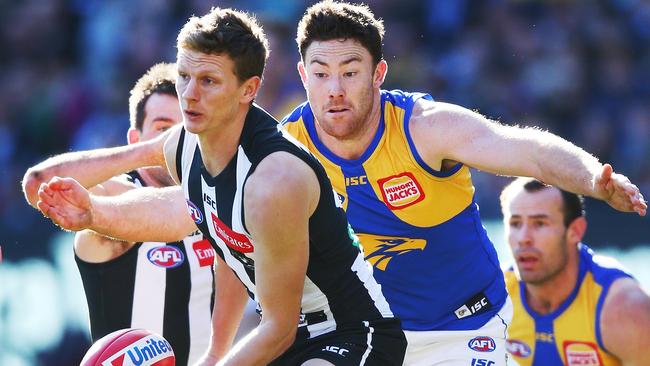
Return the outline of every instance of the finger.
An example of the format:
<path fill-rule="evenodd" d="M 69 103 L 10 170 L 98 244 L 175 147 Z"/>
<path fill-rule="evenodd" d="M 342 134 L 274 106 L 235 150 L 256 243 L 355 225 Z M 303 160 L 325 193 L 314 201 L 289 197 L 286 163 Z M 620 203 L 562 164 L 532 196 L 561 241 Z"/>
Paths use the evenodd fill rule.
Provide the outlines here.
<path fill-rule="evenodd" d="M 611 178 L 611 174 L 612 176 L 613 169 L 611 165 L 607 163 L 603 165 L 602 169 L 599 176 L 598 176 L 595 181 L 598 185 L 599 184 L 605 185 Z"/>

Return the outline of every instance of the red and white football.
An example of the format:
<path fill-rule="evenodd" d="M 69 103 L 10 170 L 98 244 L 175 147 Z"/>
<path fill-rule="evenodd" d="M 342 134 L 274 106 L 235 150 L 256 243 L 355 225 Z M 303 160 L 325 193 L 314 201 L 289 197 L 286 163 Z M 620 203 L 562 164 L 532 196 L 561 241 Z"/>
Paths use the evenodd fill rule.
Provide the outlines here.
<path fill-rule="evenodd" d="M 93 344 L 87 352 L 81 362 L 80 366 L 175 366 L 175 356 L 172 348 L 168 341 L 158 334 L 144 329 L 138 329 L 128 328 L 113 332 L 103 337 Z"/>

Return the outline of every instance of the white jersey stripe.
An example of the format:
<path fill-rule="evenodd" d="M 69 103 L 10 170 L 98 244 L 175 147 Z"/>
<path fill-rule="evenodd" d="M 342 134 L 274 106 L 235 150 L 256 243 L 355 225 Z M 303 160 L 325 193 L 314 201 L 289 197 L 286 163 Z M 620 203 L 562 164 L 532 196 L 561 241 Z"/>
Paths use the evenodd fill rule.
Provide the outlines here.
<path fill-rule="evenodd" d="M 364 325 L 368 328 L 367 341 L 367 348 L 360 361 L 360 362 L 359 366 L 361 366 L 365 365 L 365 363 L 372 350 L 372 335 L 374 331 L 374 328 L 370 326 L 368 321 L 363 321 Z"/>
<path fill-rule="evenodd" d="M 141 245 L 138 253 L 133 300 L 131 327 L 148 329 L 159 334 L 163 334 L 164 306 L 151 306 L 151 304 L 165 304 L 166 272 L 166 268 L 153 265 L 149 262 L 147 254 L 149 250 L 166 244 L 164 243 L 146 242 Z"/>
<path fill-rule="evenodd" d="M 377 308 L 384 317 L 393 317 L 393 314 L 387 301 L 381 291 L 381 287 L 372 275 L 373 266 L 365 260 L 363 252 L 360 252 L 352 266 L 352 269 L 368 291 L 368 293 Z"/>

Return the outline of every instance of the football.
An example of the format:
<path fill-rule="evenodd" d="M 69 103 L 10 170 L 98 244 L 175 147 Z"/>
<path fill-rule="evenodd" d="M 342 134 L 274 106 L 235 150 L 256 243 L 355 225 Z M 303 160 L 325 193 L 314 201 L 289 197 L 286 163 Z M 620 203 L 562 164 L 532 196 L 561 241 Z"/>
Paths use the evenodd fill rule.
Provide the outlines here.
<path fill-rule="evenodd" d="M 175 366 L 175 356 L 172 348 L 168 341 L 160 335 L 145 329 L 138 329 L 128 328 L 113 332 L 103 337 L 94 343 L 86 353 L 79 366 Z"/>

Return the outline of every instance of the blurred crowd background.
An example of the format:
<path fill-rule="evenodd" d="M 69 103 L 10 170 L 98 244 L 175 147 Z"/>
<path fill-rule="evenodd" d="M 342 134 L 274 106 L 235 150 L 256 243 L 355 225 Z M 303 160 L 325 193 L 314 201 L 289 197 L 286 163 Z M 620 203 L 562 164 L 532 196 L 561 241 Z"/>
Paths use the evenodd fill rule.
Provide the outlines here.
<path fill-rule="evenodd" d="M 125 144 L 128 125 L 128 92 L 138 77 L 155 62 L 175 60 L 177 32 L 191 14 L 204 15 L 212 6 L 233 7 L 255 13 L 268 34 L 272 50 L 258 102 L 279 119 L 305 98 L 295 66 L 299 56 L 294 39 L 297 22 L 311 1 L 277 0 L 204 1 L 200 0 L 28 0 L 0 2 L 0 209 L 0 243 L 5 261 L 0 265 L 0 365 L 73 365 L 88 345 L 83 304 L 68 299 L 84 296 L 74 268 L 70 239 L 26 204 L 19 185 L 26 168 L 52 155 L 69 151 Z M 429 92 L 435 99 L 463 105 L 504 123 L 540 126 L 576 143 L 627 176 L 650 197 L 650 2 L 642 0 L 573 1 L 569 0 L 371 0 L 367 2 L 386 25 L 384 55 L 390 66 L 385 88 Z M 646 248 L 650 242 L 649 220 L 616 213 L 603 204 L 589 200 L 588 205 L 589 230 L 586 241 L 595 247 Z M 500 221 L 498 194 L 508 179 L 475 172 L 475 179 L 482 215 L 487 223 Z M 41 338 L 53 333 L 40 347 L 19 339 L 33 328 Z M 52 325 L 51 307 L 59 307 L 72 314 Z M 50 290 L 46 285 L 55 286 L 54 305 L 44 301 Z M 71 292 L 58 299 L 63 286 Z"/>

